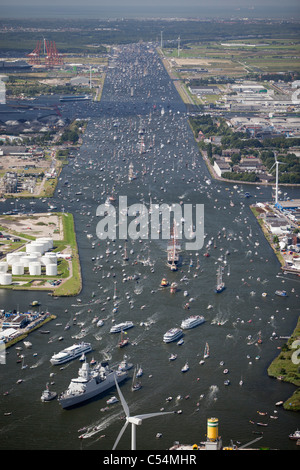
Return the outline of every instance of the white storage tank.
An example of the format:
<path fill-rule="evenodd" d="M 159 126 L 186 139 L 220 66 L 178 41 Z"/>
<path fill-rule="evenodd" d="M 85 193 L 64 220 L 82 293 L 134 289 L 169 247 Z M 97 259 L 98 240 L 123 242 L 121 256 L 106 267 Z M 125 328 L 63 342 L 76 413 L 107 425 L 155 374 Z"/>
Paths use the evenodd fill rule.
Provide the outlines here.
<path fill-rule="evenodd" d="M 47 265 L 52 263 L 52 262 L 51 258 L 44 255 L 41 257 L 41 261 L 42 265 L 47 266 Z"/>
<path fill-rule="evenodd" d="M 12 274 L 8 273 L 0 273 L 0 285 L 10 285 L 12 282 Z"/>
<path fill-rule="evenodd" d="M 29 264 L 33 262 L 38 262 L 39 260 L 39 259 L 36 255 L 30 254 L 28 254 L 24 256 L 20 259 L 20 261 L 24 266 L 25 267 L 29 267 Z"/>
<path fill-rule="evenodd" d="M 39 262 L 30 262 L 29 265 L 29 274 L 33 276 L 36 275 L 41 275 L 41 263 Z"/>
<path fill-rule="evenodd" d="M 56 276 L 57 274 L 57 264 L 47 264 L 46 267 L 46 275 L 49 276 Z"/>
<path fill-rule="evenodd" d="M 21 263 L 15 263 L 13 264 L 12 265 L 12 275 L 23 275 L 24 273 L 24 265 Z"/>
<path fill-rule="evenodd" d="M 8 269 L 8 263 L 6 262 L 0 262 L 0 273 L 6 273 Z"/>
<path fill-rule="evenodd" d="M 57 254 L 55 253 L 49 252 L 51 253 L 47 252 L 44 256 L 50 259 L 51 260 L 53 261 L 51 262 L 57 262 Z"/>
<path fill-rule="evenodd" d="M 25 255 L 25 253 L 23 252 L 13 252 L 15 253 L 11 253 L 7 254 L 6 259 L 8 264 L 10 265 L 16 262 L 19 262 L 21 257 Z"/>
<path fill-rule="evenodd" d="M 53 248 L 53 240 L 50 238 L 45 237 L 41 238 L 38 238 L 36 239 L 36 243 L 40 243 L 44 244 L 45 248 L 45 251 L 47 251 Z"/>
<path fill-rule="evenodd" d="M 33 249 L 32 248 L 31 252 L 40 252 L 38 253 L 43 254 L 45 253 L 47 244 L 43 243 L 33 242 L 32 241 L 31 246 Z"/>

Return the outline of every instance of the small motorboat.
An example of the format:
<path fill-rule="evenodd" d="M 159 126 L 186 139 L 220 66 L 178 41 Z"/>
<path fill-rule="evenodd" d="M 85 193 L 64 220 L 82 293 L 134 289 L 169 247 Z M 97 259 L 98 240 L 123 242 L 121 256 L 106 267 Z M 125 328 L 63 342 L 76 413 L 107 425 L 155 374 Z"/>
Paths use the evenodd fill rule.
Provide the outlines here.
<path fill-rule="evenodd" d="M 289 439 L 293 440 L 297 440 L 300 439 L 300 431 L 297 429 L 293 434 L 292 432 L 289 436 Z"/>
<path fill-rule="evenodd" d="M 113 396 L 107 400 L 106 403 L 109 404 L 113 404 L 118 402 L 119 400 L 118 401 L 117 397 Z"/>

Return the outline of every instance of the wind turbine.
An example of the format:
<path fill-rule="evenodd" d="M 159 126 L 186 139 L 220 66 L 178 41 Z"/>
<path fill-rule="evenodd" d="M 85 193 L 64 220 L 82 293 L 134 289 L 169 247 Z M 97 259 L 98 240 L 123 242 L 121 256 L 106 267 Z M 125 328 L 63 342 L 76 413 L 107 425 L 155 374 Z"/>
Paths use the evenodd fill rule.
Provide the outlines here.
<path fill-rule="evenodd" d="M 276 180 L 275 197 L 275 205 L 278 201 L 278 166 L 279 164 L 283 164 L 284 163 L 277 160 L 277 156 L 275 152 L 274 151 L 275 160 L 274 164 L 272 166 L 269 171 L 270 173 L 271 171 L 276 164 Z"/>
<path fill-rule="evenodd" d="M 178 38 L 178 58 L 180 55 L 180 35 Z"/>
<path fill-rule="evenodd" d="M 130 416 L 129 408 L 127 404 L 123 395 L 122 394 L 116 379 L 115 377 L 115 382 L 116 386 L 120 399 L 122 405 L 125 412 L 126 417 L 126 421 L 121 430 L 115 442 L 112 451 L 116 448 L 128 424 L 131 423 L 132 428 L 131 429 L 131 450 L 136 450 L 136 425 L 141 425 L 143 420 L 149 418 L 162 415 L 170 414 L 174 414 L 174 412 L 160 412 Z"/>

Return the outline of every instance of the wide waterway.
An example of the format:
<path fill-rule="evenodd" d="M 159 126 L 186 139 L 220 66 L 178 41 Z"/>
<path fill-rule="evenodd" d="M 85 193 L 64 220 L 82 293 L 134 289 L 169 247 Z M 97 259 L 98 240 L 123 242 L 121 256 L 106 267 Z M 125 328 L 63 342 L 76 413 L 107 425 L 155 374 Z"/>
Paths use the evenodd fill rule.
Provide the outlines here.
<path fill-rule="evenodd" d="M 109 70 L 100 103 L 64 103 L 60 105 L 63 116 L 90 117 L 82 147 L 62 173 L 56 193 L 51 204 L 74 215 L 84 285 L 79 298 L 54 298 L 44 293 L 0 290 L 1 308 L 27 310 L 31 301 L 35 299 L 58 318 L 45 326 L 51 331 L 48 335 L 35 331 L 28 337 L 33 348 L 22 350 L 27 368 L 21 369 L 15 347 L 8 348 L 5 365 L 1 365 L 0 449 L 111 449 L 123 424 L 124 413 L 119 403 L 107 406 L 106 401 L 116 390 L 74 409 L 64 411 L 56 400 L 43 404 L 40 398 L 47 382 L 55 382 L 49 387 L 59 393 L 66 389 L 71 379 L 76 376 L 81 363 L 77 359 L 60 368 L 49 364 L 53 354 L 81 339 L 92 343 L 94 351 L 88 355 L 88 359 L 107 360 L 115 367 L 126 353 L 130 362 L 143 368 L 142 389 L 131 392 L 131 378 L 121 387 L 132 415 L 163 410 L 182 412 L 147 420 L 137 430 L 137 448 L 149 450 L 167 449 L 176 441 L 192 444 L 205 440 L 207 418 L 217 417 L 224 445 L 250 442 L 262 431 L 263 438 L 257 445 L 280 449 L 297 449 L 287 436 L 299 427 L 299 416 L 274 405 L 292 395 L 294 387 L 267 377 L 267 368 L 285 341 L 278 336 L 289 336 L 297 323 L 299 300 L 299 279 L 282 274 L 278 262 L 250 210 L 249 203 L 271 200 L 271 188 L 213 181 L 208 185 L 209 173 L 197 150 L 185 113 L 185 107 L 154 50 L 145 45 L 116 48 Z M 204 204 L 204 248 L 194 251 L 181 251 L 182 264 L 176 273 L 166 267 L 166 239 L 127 240 L 128 262 L 123 261 L 124 240 L 104 241 L 96 237 L 96 209 L 113 193 L 115 197 L 128 196 L 128 204 L 175 203 Z M 163 343 L 163 334 L 171 327 L 180 326 L 182 319 L 194 314 L 204 315 L 206 322 L 196 328 L 185 332 L 183 345 Z M 117 348 L 118 337 L 109 333 L 113 320 L 117 323 L 131 319 L 136 326 L 127 332 L 131 345 L 121 350 Z M 214 293 L 218 265 L 223 266 L 226 288 L 220 295 Z M 176 294 L 160 287 L 162 276 L 179 284 Z M 43 212 L 48 203 L 24 201 L 24 209 Z M 130 449 L 130 433 L 129 428 L 119 442 L 118 449 Z M 200 366 L 206 341 L 210 349 L 210 357 Z M 283 298 L 274 295 L 276 289 L 286 289 L 289 297 Z M 129 182 L 128 175 L 131 161 L 137 178 Z M 0 206 L 3 213 L 11 208 L 11 202 L 7 201 Z M 93 321 L 95 317 L 104 319 L 104 325 L 98 328 Z M 169 362 L 170 352 L 178 354 L 176 361 Z M 181 368 L 188 361 L 190 370 L 183 374 Z M 245 191 L 252 193 L 250 198 L 244 198 Z M 223 385 L 225 378 L 230 380 L 230 386 Z M 190 306 L 189 311 L 184 308 L 187 301 Z M 78 439 L 85 432 L 87 439 Z M 145 145 L 141 154 L 141 141 Z M 72 326 L 65 330 L 68 321 Z"/>

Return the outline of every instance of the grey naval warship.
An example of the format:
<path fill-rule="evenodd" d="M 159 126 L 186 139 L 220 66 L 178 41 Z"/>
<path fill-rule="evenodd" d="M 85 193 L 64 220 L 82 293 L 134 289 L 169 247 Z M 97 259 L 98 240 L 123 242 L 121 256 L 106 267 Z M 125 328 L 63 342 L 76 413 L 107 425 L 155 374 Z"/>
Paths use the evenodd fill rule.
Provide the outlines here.
<path fill-rule="evenodd" d="M 118 383 L 124 381 L 127 377 L 127 372 L 114 371 L 108 367 L 108 363 L 106 362 L 101 363 L 90 369 L 89 363 L 85 361 L 79 370 L 78 377 L 72 379 L 66 391 L 65 391 L 59 395 L 58 400 L 63 409 L 69 408 L 82 403 L 106 391 L 115 386 L 115 376 Z"/>

